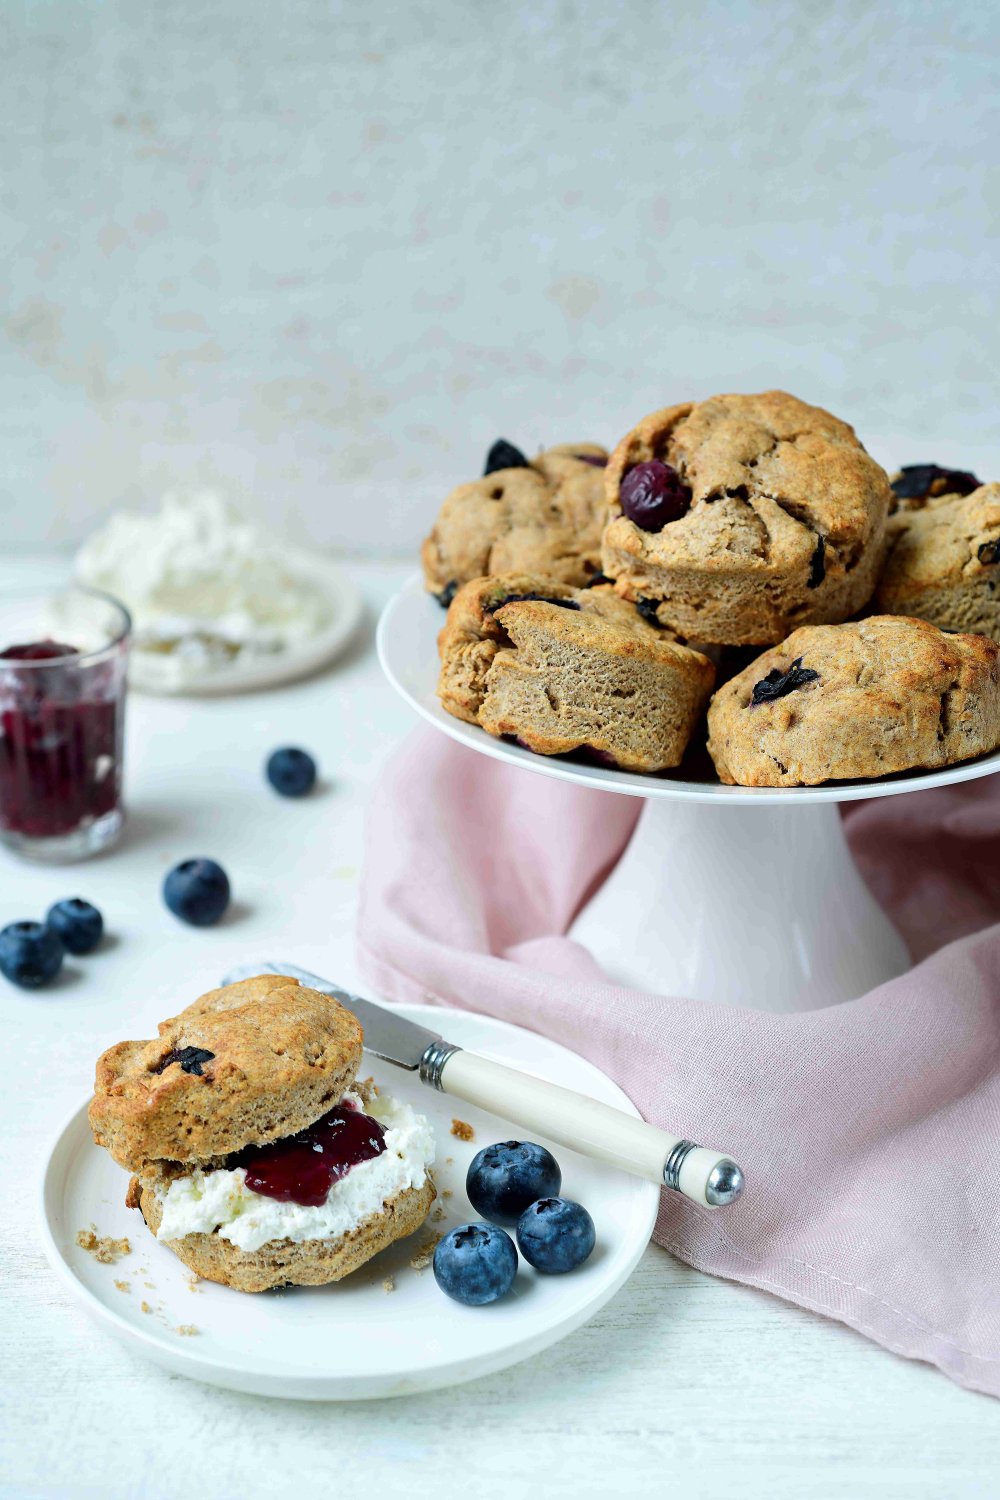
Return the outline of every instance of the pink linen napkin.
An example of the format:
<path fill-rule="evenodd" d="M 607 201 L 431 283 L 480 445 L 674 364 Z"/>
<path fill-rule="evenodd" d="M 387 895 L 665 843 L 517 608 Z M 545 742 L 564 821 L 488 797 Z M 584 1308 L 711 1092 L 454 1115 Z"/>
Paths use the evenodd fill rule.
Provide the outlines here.
<path fill-rule="evenodd" d="M 1000 1396 L 1000 978 L 1000 843 L 1000 779 L 861 803 L 847 814 L 848 839 L 864 876 L 920 960 L 908 974 L 851 1003 L 789 1015 L 744 1011 L 628 990 L 611 982 L 586 950 L 565 935 L 576 913 L 621 855 L 641 807 L 636 799 L 597 792 L 514 769 L 458 746 L 434 731 L 419 731 L 391 763 L 372 802 L 359 929 L 360 960 L 373 986 L 388 999 L 449 1004 L 490 1013 L 544 1033 L 592 1060 L 618 1082 L 649 1121 L 733 1152 L 747 1172 L 748 1189 L 737 1205 L 714 1214 L 664 1191 L 654 1238 L 692 1266 L 767 1290 L 840 1320 L 900 1354 L 932 1362 L 960 1384 Z"/>

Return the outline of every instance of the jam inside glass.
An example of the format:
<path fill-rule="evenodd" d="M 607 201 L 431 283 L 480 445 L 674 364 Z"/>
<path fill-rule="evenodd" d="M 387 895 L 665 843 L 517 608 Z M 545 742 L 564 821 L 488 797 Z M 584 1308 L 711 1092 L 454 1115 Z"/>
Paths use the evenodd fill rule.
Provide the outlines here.
<path fill-rule="evenodd" d="M 0 602 L 0 839 L 19 852 L 56 859 L 80 857 L 109 845 L 121 827 L 121 774 L 128 616 L 113 600 L 71 589 L 48 603 L 63 629 L 56 635 L 31 629 L 40 613 L 37 599 L 26 603 L 5 595 Z"/>
<path fill-rule="evenodd" d="M 379 1122 L 348 1104 L 341 1104 L 302 1131 L 269 1145 L 247 1147 L 229 1160 L 229 1167 L 245 1167 L 247 1188 L 262 1195 L 307 1206 L 320 1206 L 325 1202 L 333 1184 L 341 1179 L 355 1166 L 383 1153 L 385 1130 Z"/>

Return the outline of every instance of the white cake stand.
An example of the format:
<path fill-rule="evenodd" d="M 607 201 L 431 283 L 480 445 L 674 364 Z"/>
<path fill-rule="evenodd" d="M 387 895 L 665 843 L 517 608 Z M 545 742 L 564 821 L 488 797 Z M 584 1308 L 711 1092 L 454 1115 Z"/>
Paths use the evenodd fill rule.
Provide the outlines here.
<path fill-rule="evenodd" d="M 376 633 L 381 664 L 391 683 L 426 720 L 468 748 L 523 769 L 595 789 L 643 798 L 646 802 L 629 846 L 608 879 L 575 920 L 570 935 L 588 948 L 612 978 L 634 988 L 757 1010 L 798 1011 L 850 1000 L 906 970 L 910 959 L 902 939 L 865 887 L 848 850 L 837 807 L 842 802 L 944 786 L 1000 772 L 1000 752 L 939 771 L 917 772 L 879 781 L 849 782 L 811 788 L 754 789 L 721 785 L 709 763 L 656 777 L 605 769 L 563 758 L 542 757 L 447 715 L 438 702 L 436 636 L 444 619 L 440 608 L 415 576 L 385 608 Z"/>

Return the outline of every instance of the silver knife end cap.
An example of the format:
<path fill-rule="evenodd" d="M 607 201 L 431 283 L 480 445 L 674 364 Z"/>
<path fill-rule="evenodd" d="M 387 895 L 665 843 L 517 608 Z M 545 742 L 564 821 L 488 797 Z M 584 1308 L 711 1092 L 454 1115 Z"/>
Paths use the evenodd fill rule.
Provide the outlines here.
<path fill-rule="evenodd" d="M 712 1170 L 708 1178 L 705 1191 L 706 1200 L 713 1207 L 726 1206 L 735 1201 L 742 1193 L 745 1183 L 744 1174 L 736 1162 L 729 1158 L 723 1158 Z"/>

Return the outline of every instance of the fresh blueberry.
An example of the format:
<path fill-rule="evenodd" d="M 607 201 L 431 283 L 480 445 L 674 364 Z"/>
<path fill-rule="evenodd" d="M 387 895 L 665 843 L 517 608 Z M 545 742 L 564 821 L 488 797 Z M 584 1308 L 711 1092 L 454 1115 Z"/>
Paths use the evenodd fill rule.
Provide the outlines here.
<path fill-rule="evenodd" d="M 539 1199 L 558 1195 L 561 1185 L 561 1172 L 557 1162 L 548 1150 L 534 1143 L 511 1140 L 486 1147 L 477 1153 L 469 1167 L 466 1183 L 467 1195 L 474 1208 L 485 1218 L 496 1224 L 515 1226 L 528 1206 Z"/>
<path fill-rule="evenodd" d="M 539 1271 L 548 1274 L 559 1274 L 573 1270 L 589 1257 L 595 1245 L 595 1227 L 590 1214 L 578 1203 L 557 1197 L 546 1197 L 532 1204 L 520 1217 L 517 1227 L 517 1244 L 526 1260 Z"/>
<path fill-rule="evenodd" d="M 75 955 L 81 956 L 92 952 L 100 942 L 104 927 L 102 914 L 95 906 L 81 898 L 70 898 L 58 902 L 51 906 L 46 917 L 46 923 L 59 937 L 65 949 Z"/>
<path fill-rule="evenodd" d="M 273 788 L 281 795 L 287 797 L 301 797 L 311 791 L 316 781 L 317 769 L 314 759 L 304 750 L 294 747 L 282 747 L 272 752 L 266 763 L 266 776 Z"/>
<path fill-rule="evenodd" d="M 64 954 L 63 945 L 57 933 L 45 925 L 34 921 L 22 921 L 10 924 L 0 931 L 0 972 L 11 982 L 23 988 L 38 988 L 50 982 L 60 972 Z"/>
<path fill-rule="evenodd" d="M 226 873 L 218 863 L 210 859 L 198 858 L 184 861 L 173 868 L 164 881 L 163 894 L 166 905 L 180 919 L 194 926 L 208 926 L 218 921 L 228 907 L 230 896 L 230 885 Z"/>
<path fill-rule="evenodd" d="M 505 1295 L 511 1288 L 517 1273 L 517 1252 L 510 1236 L 492 1224 L 470 1223 L 452 1229 L 437 1245 L 433 1259 L 433 1272 L 438 1285 L 448 1296 L 466 1305 L 476 1306 L 490 1303 Z"/>
<path fill-rule="evenodd" d="M 620 484 L 619 497 L 623 514 L 640 528 L 649 532 L 659 532 L 665 525 L 682 517 L 690 506 L 691 492 L 673 467 L 656 459 L 634 465 L 624 476 Z"/>

